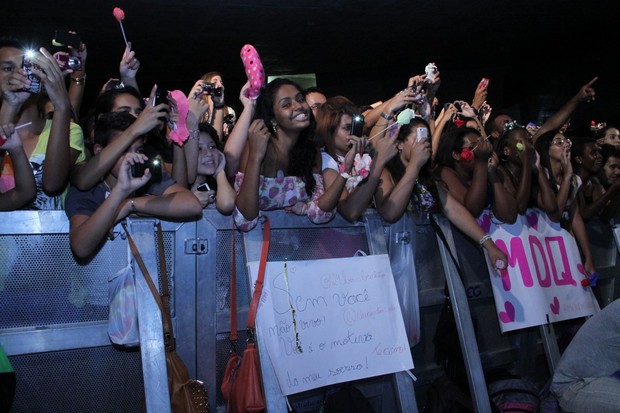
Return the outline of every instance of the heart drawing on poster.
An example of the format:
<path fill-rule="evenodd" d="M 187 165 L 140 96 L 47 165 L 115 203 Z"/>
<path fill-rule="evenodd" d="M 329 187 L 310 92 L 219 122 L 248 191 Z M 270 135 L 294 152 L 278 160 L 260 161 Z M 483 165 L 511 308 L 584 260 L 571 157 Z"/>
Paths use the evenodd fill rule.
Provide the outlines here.
<path fill-rule="evenodd" d="M 560 304 L 558 298 L 556 297 L 558 296 L 554 297 L 553 301 L 550 305 L 550 310 L 551 310 L 553 314 L 558 315 L 560 311 Z"/>
<path fill-rule="evenodd" d="M 539 219 L 538 215 L 536 211 L 530 211 L 526 216 L 529 226 L 535 230 L 538 230 L 538 219 Z"/>
<path fill-rule="evenodd" d="M 504 323 L 509 323 L 514 321 L 515 319 L 515 309 L 513 305 L 510 301 L 506 301 L 504 305 L 505 309 L 505 311 L 500 311 L 499 316 L 500 320 Z"/>

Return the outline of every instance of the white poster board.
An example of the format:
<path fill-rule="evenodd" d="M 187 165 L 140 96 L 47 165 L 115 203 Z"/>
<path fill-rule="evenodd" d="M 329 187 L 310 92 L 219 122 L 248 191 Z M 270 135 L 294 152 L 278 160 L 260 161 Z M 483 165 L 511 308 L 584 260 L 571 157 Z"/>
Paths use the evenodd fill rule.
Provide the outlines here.
<path fill-rule="evenodd" d="M 508 255 L 508 268 L 499 274 L 487 261 L 500 327 L 503 332 L 591 315 L 600 310 L 590 286 L 583 286 L 582 282 L 586 276 L 575 239 L 557 223 L 551 221 L 544 212 L 537 209 L 529 209 L 525 215 L 520 215 L 514 224 L 494 222 L 489 211 L 485 211 L 478 219 L 479 224 L 492 238 L 498 247 Z"/>
<path fill-rule="evenodd" d="M 288 395 L 327 385 L 412 369 L 413 363 L 390 267 L 388 255 L 369 255 L 371 256 L 287 262 L 280 261 L 267 263 L 264 286 L 257 317 L 257 331 L 259 340 L 266 346 L 283 394 Z M 258 265 L 257 261 L 248 263 L 253 286 L 257 277 Z"/>

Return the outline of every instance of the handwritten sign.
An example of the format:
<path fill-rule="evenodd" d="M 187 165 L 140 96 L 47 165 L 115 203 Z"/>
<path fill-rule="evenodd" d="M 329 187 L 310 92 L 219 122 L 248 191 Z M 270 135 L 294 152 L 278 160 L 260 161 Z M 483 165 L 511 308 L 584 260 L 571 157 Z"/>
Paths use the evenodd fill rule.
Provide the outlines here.
<path fill-rule="evenodd" d="M 525 215 L 520 215 L 514 224 L 494 223 L 489 212 L 485 211 L 478 220 L 479 225 L 490 234 L 498 247 L 508 255 L 508 268 L 498 276 L 487 259 L 500 327 L 503 332 L 591 315 L 600 310 L 590 286 L 585 287 L 580 283 L 586 276 L 575 239 L 557 223 L 551 221 L 544 212 L 537 209 L 529 209 Z"/>
<path fill-rule="evenodd" d="M 390 267 L 388 255 L 370 255 L 372 256 L 302 261 L 288 261 L 285 269 L 285 262 L 267 262 L 265 282 L 257 317 L 257 336 L 266 346 L 283 394 L 288 395 L 327 385 L 412 369 L 413 363 Z M 253 286 L 257 276 L 258 262 L 248 264 Z"/>

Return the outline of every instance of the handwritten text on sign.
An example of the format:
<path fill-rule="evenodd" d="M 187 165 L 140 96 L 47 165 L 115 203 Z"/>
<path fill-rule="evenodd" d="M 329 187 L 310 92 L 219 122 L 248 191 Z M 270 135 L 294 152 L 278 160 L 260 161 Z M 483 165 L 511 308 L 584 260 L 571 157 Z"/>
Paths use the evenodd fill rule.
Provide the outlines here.
<path fill-rule="evenodd" d="M 412 369 L 413 364 L 387 254 L 371 256 L 303 261 L 293 261 L 283 262 L 267 262 L 264 288 L 257 317 L 257 330 L 259 339 L 266 346 L 283 394 L 288 395 L 327 385 Z M 258 262 L 248 263 L 253 285 L 256 279 Z"/>
<path fill-rule="evenodd" d="M 514 224 L 493 223 L 487 210 L 478 220 L 481 227 L 490 234 L 498 247 L 505 252 L 508 258 L 508 268 L 499 275 L 489 264 L 489 271 L 501 330 L 503 332 L 590 315 L 598 311 L 598 305 L 590 287 L 582 287 L 581 282 L 586 276 L 575 239 L 557 223 L 551 221 L 544 212 L 536 209 L 529 209 L 525 215 L 519 216 Z"/>

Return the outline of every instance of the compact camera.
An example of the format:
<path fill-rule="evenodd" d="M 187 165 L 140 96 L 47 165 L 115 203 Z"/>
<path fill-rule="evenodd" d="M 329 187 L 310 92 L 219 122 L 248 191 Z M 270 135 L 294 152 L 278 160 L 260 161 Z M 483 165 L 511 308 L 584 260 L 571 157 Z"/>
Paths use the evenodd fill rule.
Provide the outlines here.
<path fill-rule="evenodd" d="M 158 157 L 150 157 L 143 163 L 136 163 L 131 166 L 131 175 L 136 178 L 143 176 L 147 167 L 150 171 L 151 175 L 150 183 L 156 183 L 161 182 L 162 178 L 162 160 Z"/>
<path fill-rule="evenodd" d="M 215 83 L 205 82 L 202 85 L 203 90 L 206 94 L 216 96 L 221 96 L 222 92 L 222 87 L 217 87 L 216 88 Z"/>
<path fill-rule="evenodd" d="M 352 117 L 351 129 L 350 130 L 352 135 L 356 136 L 361 137 L 363 133 L 364 123 L 364 116 L 360 114 L 357 114 Z"/>
<path fill-rule="evenodd" d="M 31 81 L 31 85 L 29 88 L 24 88 L 24 91 L 31 93 L 40 93 L 42 88 L 42 83 L 40 77 L 39 77 L 33 73 L 32 69 L 37 66 L 29 62 L 29 59 L 33 56 L 34 52 L 30 50 L 25 52 L 22 67 L 25 70 L 27 78 Z"/>
<path fill-rule="evenodd" d="M 61 71 L 64 71 L 68 69 L 75 71 L 81 70 L 81 65 L 82 65 L 81 61 L 78 57 L 72 56 L 66 53 L 62 52 L 58 52 L 53 55 L 55 59 L 59 64 Z"/>

